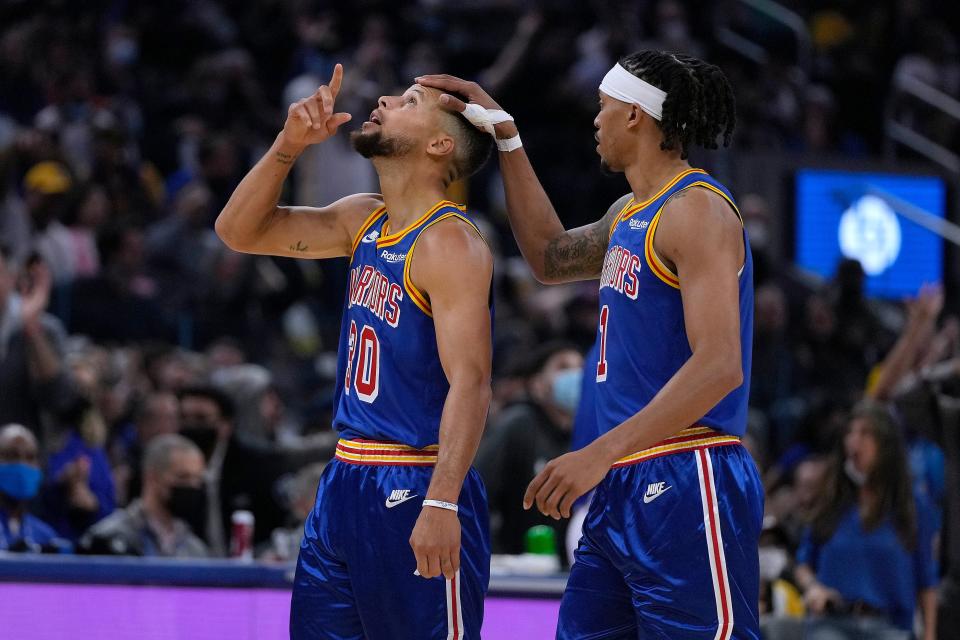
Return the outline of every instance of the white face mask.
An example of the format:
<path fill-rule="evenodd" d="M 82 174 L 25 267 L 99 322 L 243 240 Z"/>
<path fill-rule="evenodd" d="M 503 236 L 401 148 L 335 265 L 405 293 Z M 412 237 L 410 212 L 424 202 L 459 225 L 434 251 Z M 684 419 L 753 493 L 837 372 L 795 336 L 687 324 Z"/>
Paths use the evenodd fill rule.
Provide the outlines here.
<path fill-rule="evenodd" d="M 857 486 L 860 487 L 864 485 L 866 481 L 866 475 L 858 470 L 855 466 L 852 459 L 847 458 L 844 465 L 844 470 L 849 479 Z"/>
<path fill-rule="evenodd" d="M 760 547 L 759 552 L 759 575 L 762 580 L 771 581 L 776 580 L 783 572 L 787 567 L 789 563 L 789 555 L 785 549 L 778 547 Z"/>

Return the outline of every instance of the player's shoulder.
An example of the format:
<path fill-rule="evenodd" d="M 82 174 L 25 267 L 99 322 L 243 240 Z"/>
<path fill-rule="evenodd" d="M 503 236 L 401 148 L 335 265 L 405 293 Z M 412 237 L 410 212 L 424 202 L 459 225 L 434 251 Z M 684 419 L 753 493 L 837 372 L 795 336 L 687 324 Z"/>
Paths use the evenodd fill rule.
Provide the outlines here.
<path fill-rule="evenodd" d="M 613 202 L 608 208 L 606 214 L 607 216 L 619 214 L 633 199 L 633 192 L 628 192 Z"/>
<path fill-rule="evenodd" d="M 383 210 L 384 202 L 381 194 L 375 193 L 360 193 L 346 196 L 330 205 L 329 209 L 334 213 L 347 233 L 347 237 L 353 240 L 354 246 L 357 241 L 357 236 L 368 224 L 375 215 Z"/>
<path fill-rule="evenodd" d="M 742 224 L 738 213 L 727 199 L 712 189 L 692 185 L 672 193 L 662 207 L 663 214 L 660 226 L 681 227 L 685 230 L 694 231 L 699 230 L 708 234 L 712 230 L 722 233 L 741 232 Z"/>
<path fill-rule="evenodd" d="M 419 235 L 416 245 L 416 260 L 420 263 L 451 270 L 470 269 L 487 264 L 492 264 L 492 254 L 489 246 L 476 225 L 465 216 L 453 215 L 442 218 L 425 228 Z"/>
<path fill-rule="evenodd" d="M 336 207 L 341 210 L 343 214 L 352 218 L 360 218 L 361 222 L 377 211 L 383 208 L 384 202 L 382 195 L 378 193 L 360 193 L 350 195 L 340 199 L 331 206 Z"/>

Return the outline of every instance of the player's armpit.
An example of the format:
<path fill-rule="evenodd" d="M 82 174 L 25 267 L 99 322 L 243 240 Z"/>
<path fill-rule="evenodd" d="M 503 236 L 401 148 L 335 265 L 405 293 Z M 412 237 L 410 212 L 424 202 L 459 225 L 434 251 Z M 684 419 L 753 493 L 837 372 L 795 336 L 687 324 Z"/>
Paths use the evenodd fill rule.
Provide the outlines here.
<path fill-rule="evenodd" d="M 557 283 L 591 279 L 599 277 L 608 246 L 611 227 L 616 218 L 633 194 L 626 194 L 614 203 L 600 220 L 590 224 L 564 232 L 550 241 L 545 247 L 543 255 L 543 281 L 549 283 Z"/>
<path fill-rule="evenodd" d="M 365 193 L 347 196 L 325 207 L 276 206 L 271 215 L 266 217 L 255 235 L 242 238 L 231 235 L 231 230 L 218 222 L 217 233 L 231 249 L 246 253 L 304 258 L 325 258 L 347 256 L 351 254 L 355 237 L 369 216 L 382 205 L 382 197 L 378 194 Z"/>

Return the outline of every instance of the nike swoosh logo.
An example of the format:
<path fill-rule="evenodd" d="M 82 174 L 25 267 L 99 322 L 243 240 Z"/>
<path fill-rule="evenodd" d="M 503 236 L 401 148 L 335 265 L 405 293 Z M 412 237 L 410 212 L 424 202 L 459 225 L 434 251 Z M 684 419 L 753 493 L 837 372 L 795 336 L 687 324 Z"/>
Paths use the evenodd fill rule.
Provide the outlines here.
<path fill-rule="evenodd" d="M 657 493 L 653 494 L 645 494 L 643 500 L 645 504 L 648 504 L 660 496 L 668 490 L 672 488 L 672 486 L 668 486 L 662 490 Z"/>
<path fill-rule="evenodd" d="M 414 495 L 412 496 L 408 496 L 404 498 L 397 500 L 392 500 L 389 498 L 385 501 L 385 505 L 388 509 L 394 507 L 418 496 Z"/>

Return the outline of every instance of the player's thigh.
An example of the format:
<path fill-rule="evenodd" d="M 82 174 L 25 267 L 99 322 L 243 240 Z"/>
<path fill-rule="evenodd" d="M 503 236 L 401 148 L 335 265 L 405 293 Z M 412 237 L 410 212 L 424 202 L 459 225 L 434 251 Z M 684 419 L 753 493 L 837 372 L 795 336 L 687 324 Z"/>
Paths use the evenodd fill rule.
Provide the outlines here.
<path fill-rule="evenodd" d="M 430 480 L 429 470 L 396 467 L 381 473 L 377 482 L 369 484 L 362 498 L 367 507 L 363 511 L 357 544 L 351 552 L 351 573 L 359 610 L 367 640 L 441 640 L 467 638 L 479 639 L 483 615 L 483 602 L 489 579 L 490 551 L 485 494 L 478 474 L 472 469 L 465 480 L 458 503 L 461 528 L 460 570 L 454 579 L 439 577 L 427 579 L 413 574 L 418 565 L 408 541 L 422 508 L 421 504 Z M 396 489 L 407 490 L 417 498 L 387 508 L 384 501 Z"/>
<path fill-rule="evenodd" d="M 755 466 L 744 448 L 736 445 L 691 451 L 662 458 L 659 467 L 675 488 L 638 508 L 661 508 L 664 527 L 647 533 L 642 553 L 637 560 L 640 569 L 627 575 L 638 614 L 643 638 L 725 640 L 754 640 L 759 638 L 759 614 L 758 542 L 763 508 L 762 489 Z"/>
<path fill-rule="evenodd" d="M 636 640 L 638 631 L 635 614 L 630 592 L 621 572 L 598 548 L 586 530 L 580 540 L 561 603 L 556 636 L 558 640 Z"/>
<path fill-rule="evenodd" d="M 364 636 L 347 566 L 337 551 L 341 520 L 338 515 L 340 509 L 338 494 L 348 489 L 344 484 L 345 479 L 335 466 L 342 463 L 335 461 L 325 470 L 319 486 L 317 501 L 305 524 L 305 534 L 301 546 L 294 579 L 290 619 L 290 640 L 362 640 Z"/>

